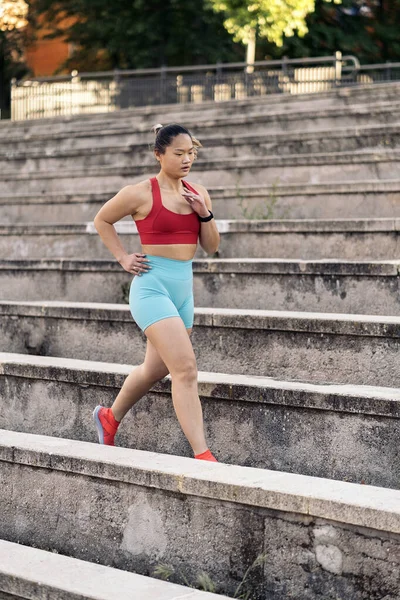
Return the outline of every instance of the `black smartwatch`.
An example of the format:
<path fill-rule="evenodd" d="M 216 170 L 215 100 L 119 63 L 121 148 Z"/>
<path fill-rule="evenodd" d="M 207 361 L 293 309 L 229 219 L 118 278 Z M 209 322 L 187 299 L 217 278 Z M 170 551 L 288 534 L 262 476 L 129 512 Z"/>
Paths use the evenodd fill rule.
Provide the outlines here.
<path fill-rule="evenodd" d="M 203 218 L 203 217 L 198 216 L 200 222 L 207 222 L 214 218 L 214 217 L 213 213 L 209 210 L 209 216 Z"/>

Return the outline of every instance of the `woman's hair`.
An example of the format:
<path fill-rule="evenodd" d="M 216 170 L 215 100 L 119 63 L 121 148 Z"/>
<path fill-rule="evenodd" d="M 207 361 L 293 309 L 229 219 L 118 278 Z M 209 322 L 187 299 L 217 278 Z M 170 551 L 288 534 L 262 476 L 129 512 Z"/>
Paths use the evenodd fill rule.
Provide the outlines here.
<path fill-rule="evenodd" d="M 156 136 L 155 143 L 153 149 L 158 151 L 161 154 L 165 154 L 166 149 L 171 143 L 173 139 L 177 136 L 181 134 L 189 135 L 193 143 L 195 156 L 197 157 L 197 151 L 202 145 L 199 140 L 192 135 L 191 132 L 182 126 L 177 124 L 171 124 L 164 126 L 160 124 L 155 124 L 152 129 Z"/>

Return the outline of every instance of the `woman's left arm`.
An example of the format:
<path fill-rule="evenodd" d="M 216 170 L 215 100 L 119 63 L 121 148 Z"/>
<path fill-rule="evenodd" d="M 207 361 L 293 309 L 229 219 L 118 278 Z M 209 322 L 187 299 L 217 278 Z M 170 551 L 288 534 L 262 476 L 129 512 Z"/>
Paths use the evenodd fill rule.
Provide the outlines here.
<path fill-rule="evenodd" d="M 205 222 L 200 222 L 200 228 L 199 239 L 201 247 L 210 255 L 215 254 L 219 248 L 220 240 L 220 235 L 217 228 L 214 217 L 212 219 Z M 185 199 L 191 206 L 193 210 L 197 213 L 199 217 L 204 218 L 209 217 L 212 210 L 212 205 L 210 197 L 207 191 L 203 186 L 197 185 L 200 190 L 197 194 L 188 191 L 184 195 Z"/>

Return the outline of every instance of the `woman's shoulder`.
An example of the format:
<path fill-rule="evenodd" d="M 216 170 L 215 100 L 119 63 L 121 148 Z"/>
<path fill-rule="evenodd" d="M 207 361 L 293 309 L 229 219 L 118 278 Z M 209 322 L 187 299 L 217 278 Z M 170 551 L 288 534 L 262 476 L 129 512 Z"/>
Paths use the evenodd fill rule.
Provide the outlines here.
<path fill-rule="evenodd" d="M 206 188 L 202 185 L 201 184 L 185 180 L 185 182 L 198 192 L 202 193 L 200 194 L 208 193 Z"/>
<path fill-rule="evenodd" d="M 150 178 L 143 180 L 133 184 L 129 184 L 127 185 L 123 188 L 132 193 L 139 193 L 149 191 L 151 190 L 151 185 Z"/>
<path fill-rule="evenodd" d="M 130 198 L 143 199 L 145 200 L 151 192 L 151 186 L 150 179 L 146 179 L 141 181 L 134 184 L 129 184 L 123 187 L 120 191 L 123 195 Z"/>

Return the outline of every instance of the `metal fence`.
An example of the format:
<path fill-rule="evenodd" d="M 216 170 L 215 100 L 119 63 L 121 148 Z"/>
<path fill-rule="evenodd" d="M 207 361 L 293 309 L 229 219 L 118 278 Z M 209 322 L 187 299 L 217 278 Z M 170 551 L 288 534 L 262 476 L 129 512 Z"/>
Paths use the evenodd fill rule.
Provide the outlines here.
<path fill-rule="evenodd" d="M 338 51 L 335 56 L 306 59 L 286 59 L 279 61 L 260 61 L 253 64 L 237 63 L 155 69 L 86 73 L 73 72 L 67 76 L 12 81 L 12 119 L 19 120 L 99 112 L 110 112 L 124 108 L 152 105 L 207 102 L 250 98 L 274 93 L 293 94 L 320 92 L 336 87 L 394 80 L 400 79 L 400 63 L 361 66 L 355 56 L 343 56 Z"/>
<path fill-rule="evenodd" d="M 396 63 L 386 62 L 387 63 L 364 65 L 359 65 L 357 69 L 351 73 L 354 80 L 352 83 L 355 85 L 360 85 L 384 83 L 395 81 L 400 81 L 400 63 Z M 351 70 L 347 67 L 343 67 L 343 74 L 347 76 Z"/>

